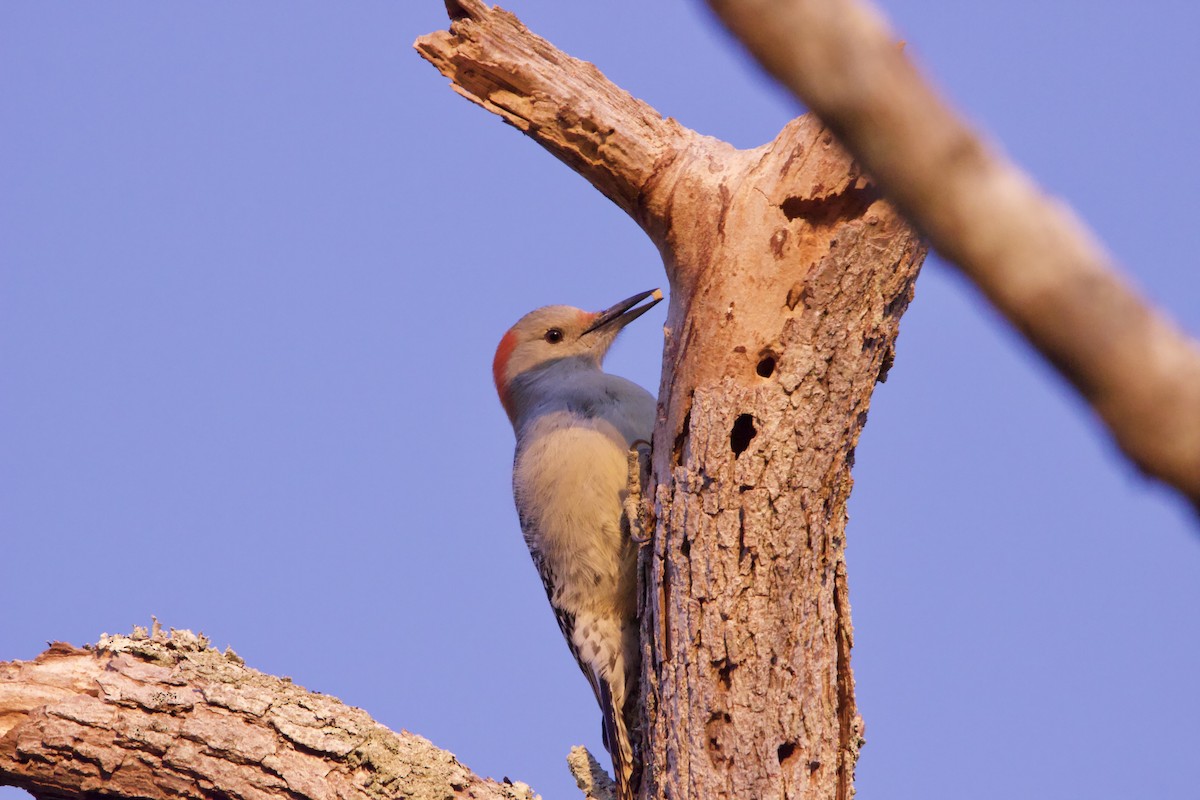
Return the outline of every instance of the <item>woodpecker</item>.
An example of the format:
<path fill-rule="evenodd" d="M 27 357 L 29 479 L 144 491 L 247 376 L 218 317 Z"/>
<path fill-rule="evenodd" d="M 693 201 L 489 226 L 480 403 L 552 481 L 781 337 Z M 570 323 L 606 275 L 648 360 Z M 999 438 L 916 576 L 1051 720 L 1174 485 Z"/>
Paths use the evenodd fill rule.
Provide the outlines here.
<path fill-rule="evenodd" d="M 623 521 L 623 501 L 627 493 L 627 452 L 637 441 L 650 442 L 656 414 L 656 399 L 639 385 L 601 370 L 603 359 L 620 331 L 663 298 L 660 289 L 639 293 L 601 312 L 588 312 L 568 306 L 546 306 L 523 316 L 501 339 L 493 360 L 493 373 L 498 396 L 513 426 L 516 439 L 513 478 L 514 497 L 524 538 L 566 642 L 588 681 L 602 710 L 604 743 L 612 758 L 619 800 L 633 799 L 634 756 L 629 735 L 639 674 L 639 641 L 636 614 L 636 545 Z"/>

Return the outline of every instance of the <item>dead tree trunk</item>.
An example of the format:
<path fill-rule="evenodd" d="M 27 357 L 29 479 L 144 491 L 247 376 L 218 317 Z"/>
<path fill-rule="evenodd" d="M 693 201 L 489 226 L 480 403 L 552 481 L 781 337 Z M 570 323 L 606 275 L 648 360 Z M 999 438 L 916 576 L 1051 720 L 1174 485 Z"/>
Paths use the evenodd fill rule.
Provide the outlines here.
<path fill-rule="evenodd" d="M 844 554 L 846 513 L 854 451 L 873 387 L 891 363 L 898 322 L 909 300 L 925 249 L 816 118 L 799 118 L 761 148 L 743 151 L 686 129 L 610 84 L 593 66 L 571 59 L 529 32 L 511 15 L 473 0 L 451 1 L 452 29 L 421 38 L 416 46 L 463 94 L 523 130 L 628 212 L 659 246 L 671 291 L 650 488 L 655 526 L 642 560 L 643 798 L 849 798 L 861 735 L 849 658 L 852 638 Z M 392 734 L 356 710 L 257 673 L 202 646 L 154 638 L 109 640 L 93 652 L 55 647 L 36 662 L 0 665 L 0 782 L 23 786 L 39 796 L 233 797 L 237 798 L 530 797 L 528 787 L 483 781 L 418 737 Z"/>
<path fill-rule="evenodd" d="M 505 118 L 582 175 L 633 217 L 659 247 L 671 289 L 651 484 L 656 526 L 643 565 L 644 798 L 849 798 L 861 734 L 849 658 L 852 636 L 844 557 L 844 535 L 853 456 L 872 390 L 891 362 L 898 322 L 910 299 L 924 251 L 916 236 L 814 117 L 801 117 L 763 147 L 744 151 L 686 129 L 609 83 L 592 65 L 572 59 L 528 31 L 513 15 L 472 0 L 450 3 L 451 29 L 420 38 L 416 46 L 464 96 Z"/>

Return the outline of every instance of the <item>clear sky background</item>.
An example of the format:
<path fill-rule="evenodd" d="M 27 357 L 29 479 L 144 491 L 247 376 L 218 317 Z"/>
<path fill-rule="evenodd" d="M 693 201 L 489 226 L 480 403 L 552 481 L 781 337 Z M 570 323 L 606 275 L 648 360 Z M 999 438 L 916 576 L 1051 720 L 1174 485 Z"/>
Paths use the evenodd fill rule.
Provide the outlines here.
<path fill-rule="evenodd" d="M 490 359 L 501 333 L 526 310 L 552 302 L 596 309 L 665 281 L 655 248 L 619 210 L 530 140 L 459 97 L 410 47 L 415 36 L 447 25 L 441 2 L 77 3 L 6 0 L 0 21 L 0 659 L 31 659 L 55 638 L 80 644 L 151 621 L 202 631 L 258 668 L 363 707 L 388 726 L 421 733 L 481 774 L 527 781 L 549 800 L 577 797 L 563 757 L 578 742 L 601 754 L 599 713 L 559 634 L 521 540 L 510 494 L 511 431 L 491 388 Z M 896 366 L 876 394 L 858 454 L 848 544 L 859 702 L 867 727 L 857 786 L 863 799 L 1195 797 L 1200 781 L 1200 528 L 1179 502 L 1124 465 L 1086 409 L 949 267 L 931 257 L 901 328 Z M 1197 5 L 1187 2 L 890 0 L 884 5 L 914 55 L 970 116 L 1095 227 L 1145 292 L 1194 334 L 1200 331 Z M 747 148 L 771 139 L 798 107 L 757 72 L 697 2 L 508 0 L 531 28 L 683 124 Z M 663 307 L 628 329 L 609 360 L 610 370 L 657 387 Z"/>

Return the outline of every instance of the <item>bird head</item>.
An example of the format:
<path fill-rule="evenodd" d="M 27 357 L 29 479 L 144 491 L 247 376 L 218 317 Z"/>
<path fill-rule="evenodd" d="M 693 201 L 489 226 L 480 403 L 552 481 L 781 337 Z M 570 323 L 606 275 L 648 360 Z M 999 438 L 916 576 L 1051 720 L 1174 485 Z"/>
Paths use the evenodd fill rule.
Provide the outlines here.
<path fill-rule="evenodd" d="M 513 385 L 521 378 L 559 364 L 599 369 L 605 355 L 624 326 L 636 319 L 660 301 L 663 296 L 661 290 L 656 289 L 637 294 L 599 312 L 588 312 L 574 307 L 558 305 L 542 307 L 527 314 L 508 330 L 498 345 L 493 362 L 493 374 L 498 395 L 511 421 L 517 417 Z M 649 298 L 650 302 L 638 305 Z"/>

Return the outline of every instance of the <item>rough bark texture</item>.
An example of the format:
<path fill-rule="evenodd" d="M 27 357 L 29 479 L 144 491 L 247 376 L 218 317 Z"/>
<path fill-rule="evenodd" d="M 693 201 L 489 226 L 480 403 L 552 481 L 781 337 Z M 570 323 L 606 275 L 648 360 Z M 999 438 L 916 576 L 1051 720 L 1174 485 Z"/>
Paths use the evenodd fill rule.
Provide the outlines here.
<path fill-rule="evenodd" d="M 536 796 L 525 784 L 498 783 L 475 776 L 451 754 L 408 732 L 394 733 L 375 722 L 362 710 L 245 667 L 235 654 L 209 649 L 205 640 L 186 631 L 150 635 L 143 631 L 134 637 L 108 636 L 86 651 L 58 642 L 34 661 L 0 663 L 0 785 L 19 786 L 40 799 L 105 795 L 145 798 L 234 798 L 238 800 L 370 800 L 475 798 L 479 800 L 535 800 Z"/>
<path fill-rule="evenodd" d="M 643 559 L 643 798 L 849 798 L 861 734 L 849 658 L 852 636 L 843 551 L 850 469 L 872 389 L 891 362 L 898 321 L 909 301 L 924 250 L 913 233 L 814 117 L 792 121 L 771 143 L 747 152 L 687 130 L 611 84 L 592 66 L 570 58 L 528 31 L 513 15 L 472 0 L 449 3 L 453 25 L 416 41 L 417 50 L 451 80 L 454 90 L 501 116 L 564 161 L 630 214 L 659 246 L 671 289 L 649 494 L 654 500 L 655 527 Z"/>
<path fill-rule="evenodd" d="M 614 782 L 587 749 L 577 745 L 570 752 L 567 759 L 569 768 L 576 779 L 577 786 L 583 793 L 586 800 L 616 800 L 616 787 Z"/>
<path fill-rule="evenodd" d="M 642 557 L 643 798 L 849 798 L 861 735 L 850 663 L 852 636 L 844 557 L 846 510 L 853 454 L 874 384 L 890 365 L 895 337 L 924 252 L 915 235 L 814 117 L 799 118 L 763 147 L 743 151 L 686 129 L 609 83 L 593 66 L 570 58 L 526 30 L 515 17 L 474 0 L 449 1 L 452 29 L 421 38 L 416 47 L 468 98 L 505 118 L 577 171 L 633 217 L 660 248 L 671 289 L 658 420 L 647 497 L 654 499 L 652 535 Z M 483 781 L 419 737 L 388 732 L 360 711 L 253 671 L 187 637 L 150 636 L 109 638 L 89 652 L 58 645 L 34 662 L 0 665 L 0 778 L 41 796 L 232 797 L 238 798 L 531 797 L 528 787 Z M 573 770 L 592 797 L 606 790 L 593 765 L 575 757 Z"/>
<path fill-rule="evenodd" d="M 904 53 L 880 14 L 865 0 L 709 0 L 709 4 L 766 68 L 832 128 L 896 204 L 941 253 L 973 281 L 1005 317 L 1070 381 L 1101 417 L 1126 455 L 1142 470 L 1176 488 L 1200 509 L 1200 346 L 1141 298 L 1121 277 L 1107 253 L 1070 209 L 1043 194 L 1029 177 L 974 132 L 931 88 Z"/>
<path fill-rule="evenodd" d="M 660 519 L 648 572 L 645 637 L 650 646 L 646 669 L 649 714 L 647 745 L 659 770 L 654 782 L 667 797 L 848 798 L 861 735 L 849 659 L 852 638 L 844 560 L 844 533 L 853 454 L 874 384 L 890 363 L 899 317 L 907 305 L 923 250 L 893 210 L 881 202 L 815 118 L 793 121 L 772 144 L 744 154 L 706 142 L 704 151 L 681 163 L 660 203 L 669 213 L 665 239 L 673 290 L 661 391 L 664 420 L 655 437 L 654 479 Z"/>

